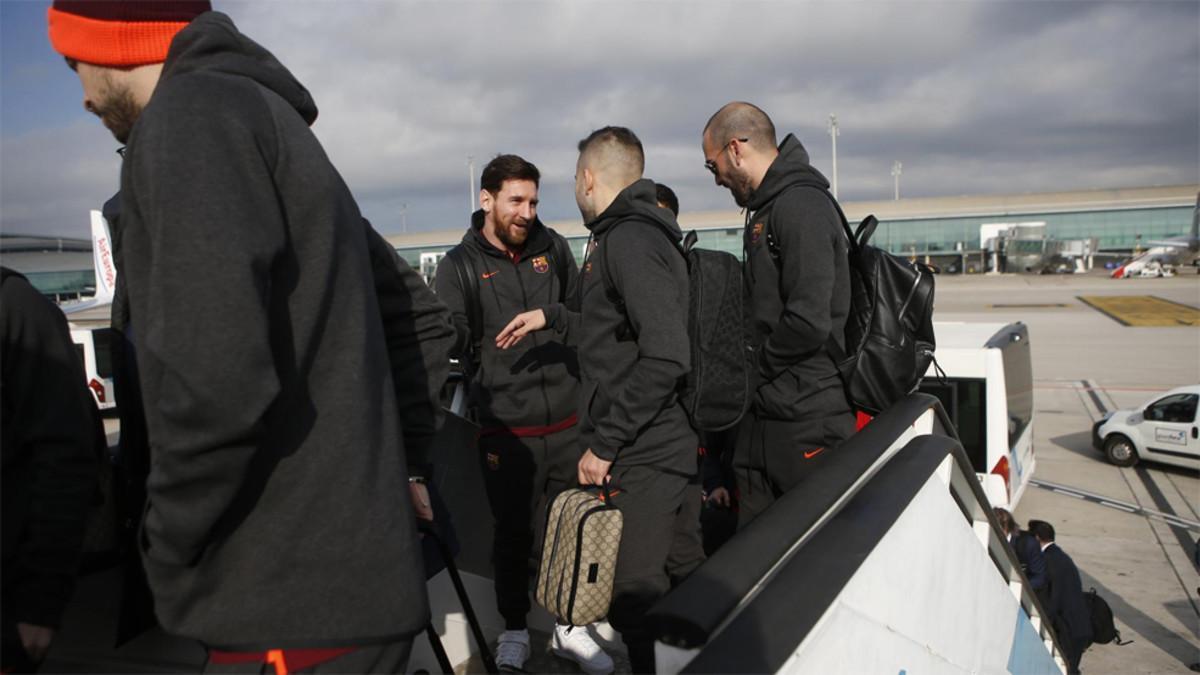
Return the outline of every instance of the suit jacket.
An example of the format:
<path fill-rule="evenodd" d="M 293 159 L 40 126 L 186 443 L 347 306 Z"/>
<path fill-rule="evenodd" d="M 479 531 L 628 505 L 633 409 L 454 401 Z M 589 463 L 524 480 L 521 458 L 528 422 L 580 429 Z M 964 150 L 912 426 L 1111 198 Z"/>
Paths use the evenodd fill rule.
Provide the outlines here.
<path fill-rule="evenodd" d="M 1032 588 L 1036 591 L 1046 587 L 1046 564 L 1038 541 L 1031 533 L 1022 531 L 1011 538 L 1010 542 Z"/>
<path fill-rule="evenodd" d="M 1073 642 L 1090 641 L 1092 636 L 1091 619 L 1084 599 L 1079 572 L 1073 560 L 1056 544 L 1052 543 L 1042 552 L 1046 565 L 1050 606 L 1046 608 L 1053 618 L 1056 631 L 1061 638 L 1070 638 Z"/>

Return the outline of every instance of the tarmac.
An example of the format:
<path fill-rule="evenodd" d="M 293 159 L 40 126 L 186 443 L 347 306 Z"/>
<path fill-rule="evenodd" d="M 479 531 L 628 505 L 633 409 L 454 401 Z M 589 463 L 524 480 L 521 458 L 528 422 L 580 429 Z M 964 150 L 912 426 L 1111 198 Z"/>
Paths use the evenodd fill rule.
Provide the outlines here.
<path fill-rule="evenodd" d="M 1192 275 L 1166 279 L 1113 280 L 1097 274 L 1056 276 L 938 277 L 936 294 L 935 321 L 1025 322 L 1029 327 L 1035 383 L 1034 406 L 1035 485 L 1028 487 L 1014 514 L 1022 525 L 1034 517 L 1054 524 L 1058 543 L 1079 567 L 1085 591 L 1093 587 L 1110 603 L 1123 640 L 1133 640 L 1129 645 L 1092 645 L 1080 660 L 1083 673 L 1188 673 L 1190 665 L 1200 663 L 1200 578 L 1195 555 L 1200 522 L 1200 472 L 1147 463 L 1128 468 L 1113 467 L 1091 444 L 1091 423 L 1109 410 L 1139 407 L 1159 393 L 1181 385 L 1200 383 L 1200 328 L 1187 325 L 1148 327 L 1128 326 L 1078 299 L 1082 296 L 1150 296 L 1194 309 L 1200 306 L 1200 277 Z M 1108 498 L 1094 500 L 1084 492 Z"/>
<path fill-rule="evenodd" d="M 941 276 L 937 278 L 935 321 L 1006 322 L 1021 321 L 1029 325 L 1034 377 L 1034 443 L 1037 465 L 1033 480 L 1014 513 L 1021 524 L 1034 517 L 1051 522 L 1058 532 L 1058 544 L 1077 562 L 1086 590 L 1094 587 L 1111 605 L 1125 645 L 1094 645 L 1082 656 L 1082 671 L 1089 673 L 1179 673 L 1200 662 L 1200 574 L 1195 552 L 1200 531 L 1200 472 L 1144 463 L 1126 469 L 1113 466 L 1090 444 L 1091 423 L 1107 410 L 1140 406 L 1159 393 L 1180 385 L 1200 383 L 1200 328 L 1187 320 L 1200 305 L 1200 276 L 1189 275 L 1166 279 L 1113 280 L 1097 272 L 1085 275 L 1039 276 Z M 204 657 L 196 648 L 151 634 L 131 645 L 141 658 L 92 664 L 75 672 L 194 671 Z M 528 667 L 537 672 L 578 672 L 574 665 L 547 654 L 548 621 L 535 621 L 535 655 Z M 1120 307 L 1143 313 L 1181 311 L 1184 321 L 1163 321 L 1157 326 L 1127 325 L 1145 321 L 1121 321 Z M 482 615 L 494 612 L 489 589 L 471 583 L 470 594 Z M 499 616 L 482 616 L 487 632 L 494 636 Z M 112 583 L 112 577 L 89 580 L 93 591 Z M 64 670 L 79 668 L 81 663 L 62 653 Z M 460 662 L 459 672 L 479 670 L 477 661 Z M 617 672 L 627 672 L 627 662 L 620 658 Z M 104 603 L 97 594 L 92 609 Z M 1149 302 L 1132 296 L 1150 296 Z"/>

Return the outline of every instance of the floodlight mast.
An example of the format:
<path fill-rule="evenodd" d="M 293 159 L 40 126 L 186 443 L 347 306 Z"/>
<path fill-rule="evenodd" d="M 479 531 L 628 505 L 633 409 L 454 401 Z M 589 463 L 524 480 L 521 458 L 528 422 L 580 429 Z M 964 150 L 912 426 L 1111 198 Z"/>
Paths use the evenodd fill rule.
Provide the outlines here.
<path fill-rule="evenodd" d="M 467 161 L 469 180 L 469 206 L 470 208 L 469 215 L 473 215 L 476 210 L 476 191 L 474 185 L 474 164 L 472 155 L 467 155 Z"/>
<path fill-rule="evenodd" d="M 898 160 L 896 160 L 893 165 L 891 173 L 894 178 L 894 200 L 898 201 L 900 197 L 899 192 L 899 182 L 902 171 L 902 163 Z"/>
<path fill-rule="evenodd" d="M 837 160 L 837 137 L 839 133 L 838 123 L 836 114 L 831 113 L 829 116 L 828 130 L 830 134 L 832 142 L 832 193 L 836 200 L 838 196 L 838 183 Z"/>

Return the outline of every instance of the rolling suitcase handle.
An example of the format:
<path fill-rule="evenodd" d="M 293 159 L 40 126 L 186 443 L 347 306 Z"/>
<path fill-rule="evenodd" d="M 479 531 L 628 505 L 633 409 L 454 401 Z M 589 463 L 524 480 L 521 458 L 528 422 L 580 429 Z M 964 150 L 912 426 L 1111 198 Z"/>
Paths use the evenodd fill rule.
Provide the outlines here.
<path fill-rule="evenodd" d="M 421 533 L 433 539 L 441 553 L 478 648 L 486 672 L 492 675 L 499 672 L 470 601 L 451 552 L 445 542 L 438 534 L 436 526 L 428 521 L 418 520 L 418 528 Z M 445 668 L 450 665 L 439 637 L 433 648 L 441 666 Z M 431 624 L 427 629 L 431 642 L 438 636 Z M 452 668 L 447 671 L 448 675 L 453 672 Z"/>

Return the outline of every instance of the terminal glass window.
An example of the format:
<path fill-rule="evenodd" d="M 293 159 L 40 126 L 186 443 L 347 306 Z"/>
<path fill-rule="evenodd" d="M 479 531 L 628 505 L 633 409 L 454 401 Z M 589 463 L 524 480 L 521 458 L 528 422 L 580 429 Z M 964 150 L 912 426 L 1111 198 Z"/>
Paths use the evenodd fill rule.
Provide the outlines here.
<path fill-rule="evenodd" d="M 946 378 L 942 380 L 927 378 L 920 384 L 920 391 L 938 397 L 957 432 L 966 454 L 976 472 L 986 472 L 987 455 L 986 442 L 986 403 L 985 380 L 972 378 Z"/>

